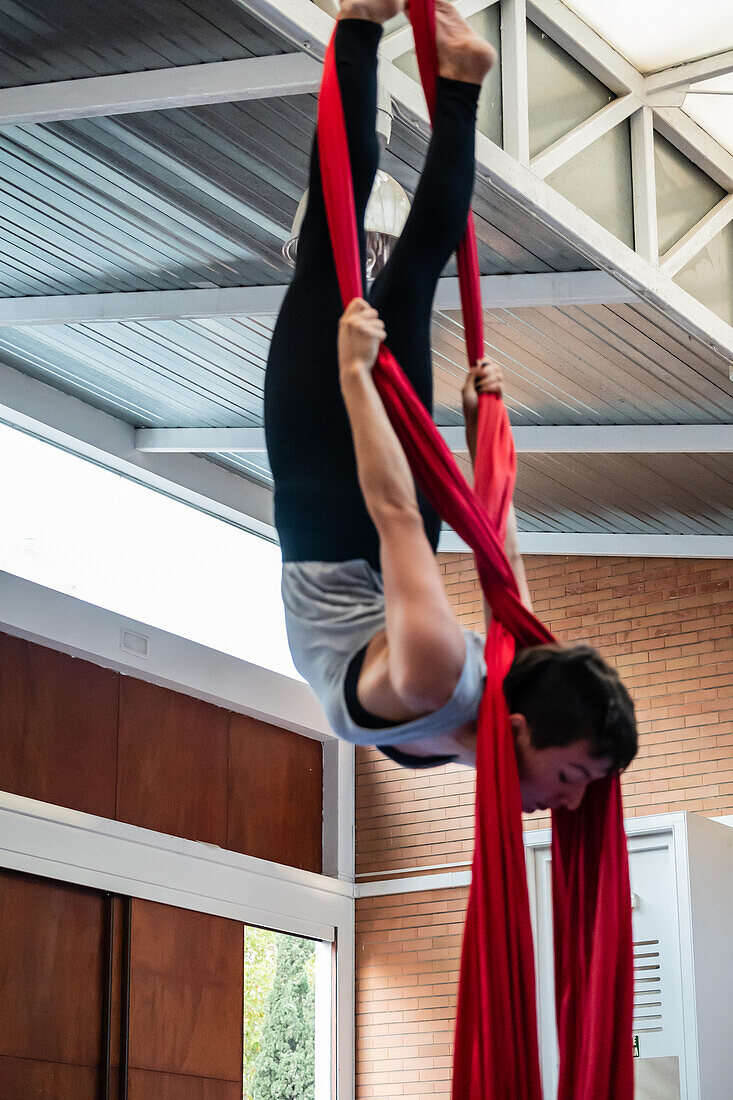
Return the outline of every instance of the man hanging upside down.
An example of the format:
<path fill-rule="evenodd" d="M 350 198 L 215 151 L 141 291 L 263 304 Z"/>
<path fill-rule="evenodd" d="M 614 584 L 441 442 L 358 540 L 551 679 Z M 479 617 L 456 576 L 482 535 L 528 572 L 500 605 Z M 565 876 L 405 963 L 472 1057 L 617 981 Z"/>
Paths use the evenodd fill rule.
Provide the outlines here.
<path fill-rule="evenodd" d="M 405 456 L 370 375 L 381 341 L 386 340 L 427 409 L 432 410 L 431 311 L 438 278 L 464 233 L 473 186 L 476 104 L 483 79 L 495 61 L 494 50 L 468 26 L 447 0 L 436 0 L 436 24 L 439 71 L 433 133 L 425 164 L 404 231 L 365 301 L 354 299 L 343 314 L 324 207 L 316 136 L 311 161 L 309 201 L 300 236 L 295 273 L 275 326 L 266 373 L 265 419 L 269 457 L 275 484 L 275 517 L 283 554 L 283 593 L 289 642 L 295 664 L 314 689 L 336 734 L 355 744 L 374 745 L 399 764 L 414 767 L 475 763 L 476 719 L 485 677 L 482 638 L 459 625 L 450 607 L 435 556 L 441 520 L 416 488 Z M 517 654 L 503 686 L 511 717 L 524 811 L 578 807 L 589 782 L 628 766 L 638 749 L 633 703 L 615 671 L 587 646 L 536 646 Z M 402 9 L 403 0 L 344 0 L 337 27 L 335 53 L 351 159 L 362 265 L 366 254 L 363 221 L 377 166 L 378 146 L 375 132 L 377 50 L 384 22 Z M 503 379 L 497 366 L 485 359 L 470 369 L 462 392 L 468 445 L 474 459 L 479 393 L 500 393 Z M 511 510 L 506 547 L 523 602 L 531 607 Z"/>

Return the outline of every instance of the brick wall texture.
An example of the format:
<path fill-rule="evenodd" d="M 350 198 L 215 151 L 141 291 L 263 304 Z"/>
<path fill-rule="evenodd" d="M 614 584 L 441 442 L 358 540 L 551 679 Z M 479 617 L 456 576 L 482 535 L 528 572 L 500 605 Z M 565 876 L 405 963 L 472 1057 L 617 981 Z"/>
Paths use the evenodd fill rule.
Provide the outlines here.
<path fill-rule="evenodd" d="M 642 745 L 638 756 L 622 780 L 627 817 L 686 810 L 714 817 L 733 813 L 733 562 L 709 560 L 566 557 L 537 557 L 524 559 L 536 612 L 560 639 L 594 644 L 620 671 L 635 700 Z M 368 898 L 357 901 L 357 1098 L 448 1097 L 458 965 L 467 890 L 457 889 Z M 404 771 L 370 748 L 357 751 L 357 874 L 380 878 L 395 872 L 467 864 L 472 854 L 473 772 L 452 766 L 425 772 Z M 463 624 L 482 630 L 482 603 L 470 555 L 444 555 L 440 561 L 450 598 Z M 547 828 L 550 814 L 526 817 L 525 828 Z"/>

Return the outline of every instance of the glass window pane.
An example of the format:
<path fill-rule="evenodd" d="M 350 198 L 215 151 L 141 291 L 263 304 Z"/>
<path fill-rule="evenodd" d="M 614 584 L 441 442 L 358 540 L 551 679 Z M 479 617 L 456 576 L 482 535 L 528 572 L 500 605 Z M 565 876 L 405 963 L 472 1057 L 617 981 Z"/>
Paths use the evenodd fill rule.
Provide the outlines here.
<path fill-rule="evenodd" d="M 724 197 L 725 191 L 661 135 L 655 133 L 655 165 L 660 255 L 670 248 Z"/>
<path fill-rule="evenodd" d="M 534 156 L 558 140 L 615 98 L 610 91 L 551 39 L 528 21 L 527 32 L 527 56 L 529 87 L 529 121 L 530 155 Z"/>
<path fill-rule="evenodd" d="M 630 129 L 627 121 L 617 126 L 547 177 L 547 182 L 582 210 L 632 248 L 634 238 L 630 138 Z"/>
<path fill-rule="evenodd" d="M 0 424 L 0 465 L 14 474 L 0 481 L 0 507 L 4 521 L 0 530 L 0 569 L 44 586 L 297 679 L 288 648 L 280 587 L 281 562 L 279 548 L 222 520 L 19 431 Z"/>
<path fill-rule="evenodd" d="M 331 1100 L 331 945 L 265 929 L 245 927 L 244 972 L 243 1100 Z"/>
<path fill-rule="evenodd" d="M 709 245 L 700 251 L 687 266 L 682 269 L 676 277 L 676 281 L 687 291 L 729 323 L 733 325 L 733 223 L 729 225 L 711 241 Z"/>
<path fill-rule="evenodd" d="M 501 65 L 500 60 L 484 81 L 479 103 L 477 119 L 477 130 L 498 145 L 502 146 L 502 108 L 501 85 Z M 500 4 L 494 4 L 487 9 L 483 9 L 467 18 L 469 25 L 496 49 L 500 58 Z M 415 53 L 412 49 L 395 60 L 394 64 L 414 80 L 420 82 Z"/>

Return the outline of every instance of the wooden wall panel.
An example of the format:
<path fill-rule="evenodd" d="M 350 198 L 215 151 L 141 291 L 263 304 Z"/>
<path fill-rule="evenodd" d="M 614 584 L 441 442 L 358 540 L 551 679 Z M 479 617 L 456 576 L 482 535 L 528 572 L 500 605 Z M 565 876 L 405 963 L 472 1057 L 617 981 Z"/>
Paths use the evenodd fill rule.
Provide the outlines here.
<path fill-rule="evenodd" d="M 98 1100 L 100 1076 L 96 1068 L 0 1056 L 0 1096 L 5 1100 L 70 1100 Z"/>
<path fill-rule="evenodd" d="M 0 1055 L 96 1067 L 100 1060 L 105 946 L 105 897 L 98 892 L 1 870 L 0 883 Z"/>
<path fill-rule="evenodd" d="M 228 712 L 199 700 L 129 677 L 122 677 L 120 691 L 119 749 L 118 762 L 117 815 L 119 820 L 172 835 L 226 846 L 227 750 Z"/>
<path fill-rule="evenodd" d="M 134 899 L 132 906 L 132 932 L 130 998 L 130 1068 L 159 1071 L 236 1082 L 241 1091 L 243 1028 L 243 925 L 232 920 Z"/>
<path fill-rule="evenodd" d="M 264 859 L 317 872 L 322 871 L 323 751 L 320 742 L 109 670 L 23 640 L 0 633 L 0 789 L 189 839 L 212 843 Z"/>
<path fill-rule="evenodd" d="M 110 818 L 115 816 L 116 746 L 119 674 L 58 652 L 11 636 L 0 635 L 0 789 L 25 796 Z"/>
<path fill-rule="evenodd" d="M 322 869 L 323 754 L 321 743 L 242 715 L 231 714 L 230 725 L 229 770 L 229 813 L 227 847 L 257 857 L 320 873 Z"/>
<path fill-rule="evenodd" d="M 242 1100 L 242 1082 L 226 1081 L 132 1069 L 129 1074 L 128 1085 L 128 1100 Z"/>

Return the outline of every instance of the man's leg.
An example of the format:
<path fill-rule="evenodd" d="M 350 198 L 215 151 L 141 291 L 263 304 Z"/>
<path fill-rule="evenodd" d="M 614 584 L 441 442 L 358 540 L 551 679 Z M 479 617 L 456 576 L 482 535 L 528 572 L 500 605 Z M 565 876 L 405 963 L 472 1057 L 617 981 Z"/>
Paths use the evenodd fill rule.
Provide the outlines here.
<path fill-rule="evenodd" d="M 338 321 L 342 310 L 325 211 L 316 136 L 313 147 L 308 205 L 299 241 L 296 270 L 273 334 L 265 383 L 265 420 L 269 457 L 275 483 L 276 518 L 285 560 L 342 560 L 362 556 L 378 564 L 378 542 L 359 492 L 349 426 L 339 386 L 336 342 Z M 381 32 L 380 24 L 365 18 L 341 18 L 335 44 L 337 71 L 342 97 L 351 160 L 362 260 L 365 254 L 363 220 L 378 161 L 378 147 L 375 131 L 376 103 L 376 55 Z M 381 0 L 382 8 L 394 8 L 399 0 Z M 351 0 L 355 14 L 362 10 Z M 369 0 L 375 8 L 380 0 Z"/>

